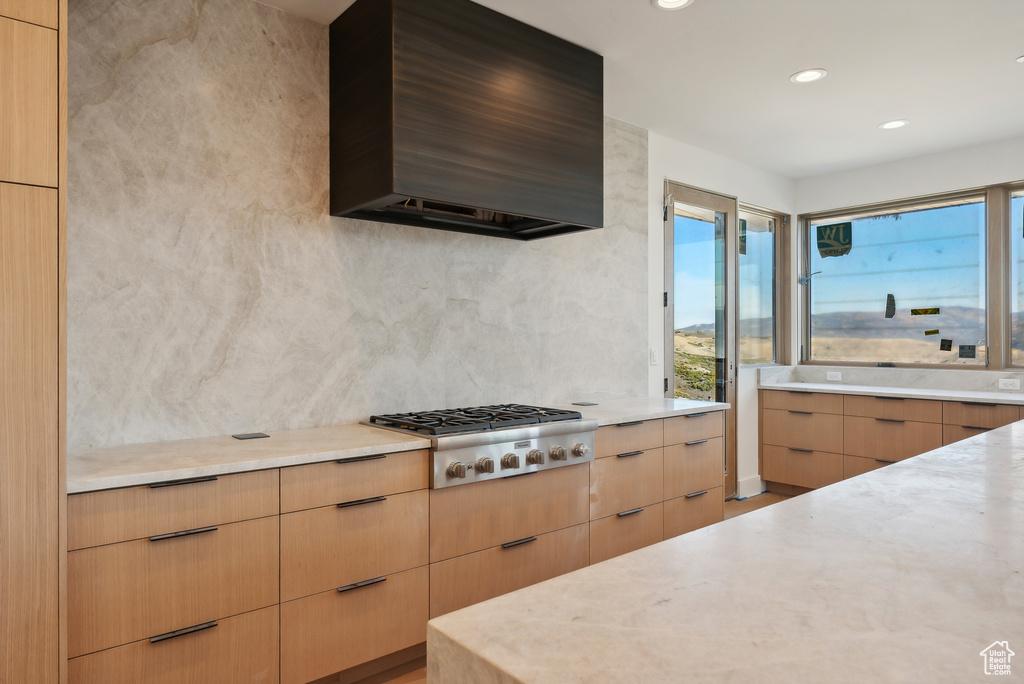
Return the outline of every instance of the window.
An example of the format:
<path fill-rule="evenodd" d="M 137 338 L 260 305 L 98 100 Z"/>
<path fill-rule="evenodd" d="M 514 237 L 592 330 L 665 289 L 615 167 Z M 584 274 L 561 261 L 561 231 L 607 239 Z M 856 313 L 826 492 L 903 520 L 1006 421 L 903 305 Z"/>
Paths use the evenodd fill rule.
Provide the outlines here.
<path fill-rule="evenodd" d="M 905 364 L 986 365 L 985 200 L 983 194 L 866 213 L 807 217 L 807 271 L 799 281 L 807 287 L 809 321 L 804 358 L 813 361 L 838 362 L 891 362 Z"/>
<path fill-rule="evenodd" d="M 1011 311 L 1010 325 L 1011 335 L 1011 364 L 1017 366 L 1024 365 L 1024 189 L 1011 193 L 1010 208 L 1010 233 L 1012 248 L 1011 254 L 1012 262 L 1011 268 L 1012 272 Z"/>
<path fill-rule="evenodd" d="M 778 218 L 742 208 L 739 212 L 738 296 L 738 331 L 739 363 L 744 364 L 769 364 L 775 362 L 775 240 Z"/>

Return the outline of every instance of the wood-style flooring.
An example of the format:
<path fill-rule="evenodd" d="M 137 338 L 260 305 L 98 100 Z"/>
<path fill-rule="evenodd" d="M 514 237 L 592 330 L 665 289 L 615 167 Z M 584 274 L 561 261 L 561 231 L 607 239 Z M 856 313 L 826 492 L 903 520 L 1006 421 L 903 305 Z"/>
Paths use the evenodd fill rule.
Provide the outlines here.
<path fill-rule="evenodd" d="M 725 502 L 724 507 L 724 518 L 729 519 L 785 500 L 791 498 L 790 496 L 768 492 L 741 500 L 733 500 Z"/>
<path fill-rule="evenodd" d="M 355 684 L 426 684 L 427 677 L 424 657 L 406 665 L 354 683 Z M 727 501 L 724 506 L 724 517 L 728 519 L 783 501 L 792 497 L 767 492 L 759 495 L 742 500 Z"/>

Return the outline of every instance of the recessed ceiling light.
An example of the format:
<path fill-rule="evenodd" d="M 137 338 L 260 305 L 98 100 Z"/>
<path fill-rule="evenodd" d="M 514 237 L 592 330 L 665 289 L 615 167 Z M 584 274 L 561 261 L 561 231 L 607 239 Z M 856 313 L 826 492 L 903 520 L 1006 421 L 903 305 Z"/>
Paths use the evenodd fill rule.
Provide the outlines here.
<path fill-rule="evenodd" d="M 660 9 L 669 10 L 681 9 L 691 4 L 695 0 L 651 0 L 652 5 Z"/>
<path fill-rule="evenodd" d="M 879 125 L 879 128 L 888 130 L 900 128 L 906 126 L 909 122 L 906 120 L 893 120 L 891 121 L 885 122 Z"/>
<path fill-rule="evenodd" d="M 1019 63 L 1024 63 L 1024 55 L 1020 56 L 1015 60 Z"/>
<path fill-rule="evenodd" d="M 814 68 L 801 71 L 794 74 L 789 79 L 795 83 L 809 83 L 823 79 L 827 74 L 826 70 L 822 68 Z"/>

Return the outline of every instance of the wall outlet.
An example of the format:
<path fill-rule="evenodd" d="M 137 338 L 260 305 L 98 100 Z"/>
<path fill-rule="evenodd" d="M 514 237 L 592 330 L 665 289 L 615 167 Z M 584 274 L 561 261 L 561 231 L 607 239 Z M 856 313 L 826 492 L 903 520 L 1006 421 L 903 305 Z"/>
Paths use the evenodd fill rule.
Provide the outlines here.
<path fill-rule="evenodd" d="M 1002 390 L 1020 390 L 1020 379 L 999 379 L 998 384 L 998 388 Z"/>
<path fill-rule="evenodd" d="M 827 381 L 842 381 L 842 373 L 837 371 L 826 372 L 826 377 Z"/>
<path fill-rule="evenodd" d="M 659 365 L 660 361 L 658 351 L 656 348 L 649 348 L 649 360 L 650 366 L 655 367 Z"/>

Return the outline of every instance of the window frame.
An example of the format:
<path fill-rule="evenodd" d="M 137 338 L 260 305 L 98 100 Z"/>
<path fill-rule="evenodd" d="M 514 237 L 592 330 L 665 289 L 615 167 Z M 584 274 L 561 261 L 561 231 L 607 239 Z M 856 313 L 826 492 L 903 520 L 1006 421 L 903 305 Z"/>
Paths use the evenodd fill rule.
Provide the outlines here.
<path fill-rule="evenodd" d="M 875 367 L 885 359 L 874 361 L 838 361 L 812 360 L 807 358 L 811 345 L 810 317 L 811 313 L 810 288 L 799 280 L 808 272 L 812 253 L 811 224 L 834 219 L 851 219 L 882 213 L 893 213 L 954 203 L 960 200 L 982 198 L 985 210 L 985 271 L 982 278 L 985 288 L 985 335 L 987 354 L 986 364 L 964 365 L 895 362 L 895 367 L 971 371 L 985 371 L 1022 368 L 1010 364 L 1011 276 L 1011 245 L 1009 205 L 1011 193 L 1024 187 L 1022 182 L 979 187 L 817 212 L 810 212 L 798 215 L 799 251 L 793 286 L 799 288 L 799 344 L 793 351 L 797 365 L 819 366 Z"/>
<path fill-rule="evenodd" d="M 775 221 L 773 265 L 773 353 L 771 362 L 741 363 L 739 353 L 739 341 L 738 328 L 741 319 L 739 308 L 739 283 L 737 279 L 737 313 L 736 317 L 737 333 L 737 367 L 759 367 L 784 365 L 784 360 L 788 358 L 789 340 L 789 308 L 786 304 L 786 293 L 789 289 L 789 264 L 787 247 L 789 242 L 789 215 L 747 203 L 739 202 L 737 214 L 737 225 L 741 213 L 755 214 Z M 737 226 L 737 263 L 739 259 L 739 231 Z"/>

